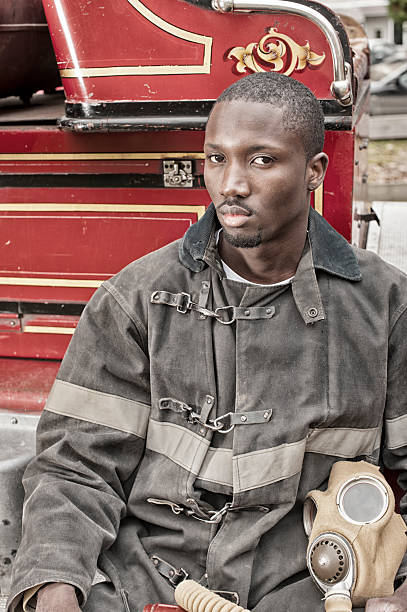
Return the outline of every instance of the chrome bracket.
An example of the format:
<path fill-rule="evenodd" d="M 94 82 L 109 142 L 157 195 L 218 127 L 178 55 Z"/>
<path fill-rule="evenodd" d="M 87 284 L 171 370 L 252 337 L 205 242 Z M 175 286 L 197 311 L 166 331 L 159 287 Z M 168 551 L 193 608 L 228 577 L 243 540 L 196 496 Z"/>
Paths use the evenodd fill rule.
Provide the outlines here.
<path fill-rule="evenodd" d="M 164 187 L 179 187 L 188 188 L 193 187 L 192 160 L 169 160 L 163 160 L 163 165 Z"/>

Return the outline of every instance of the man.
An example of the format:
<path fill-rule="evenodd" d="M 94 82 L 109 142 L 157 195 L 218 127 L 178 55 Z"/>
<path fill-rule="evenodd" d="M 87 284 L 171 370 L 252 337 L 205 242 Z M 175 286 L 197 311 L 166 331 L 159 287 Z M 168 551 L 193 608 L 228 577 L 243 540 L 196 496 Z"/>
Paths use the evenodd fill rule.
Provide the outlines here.
<path fill-rule="evenodd" d="M 308 89 L 292 79 L 271 72 L 242 78 L 220 96 L 208 121 L 205 144 L 205 182 L 214 203 L 201 220 L 189 229 L 183 239 L 133 263 L 100 288 L 86 308 L 66 356 L 38 428 L 38 454 L 25 473 L 26 497 L 22 543 L 16 559 L 10 609 L 22 609 L 22 595 L 41 612 L 111 611 L 141 611 L 145 603 L 172 602 L 174 585 L 188 575 L 211 589 L 240 595 L 240 604 L 256 612 L 278 609 L 309 612 L 323 609 L 322 597 L 306 570 L 306 539 L 302 524 L 302 504 L 307 491 L 325 486 L 332 465 L 339 459 L 385 460 L 389 468 L 407 469 L 406 389 L 407 277 L 372 254 L 354 249 L 308 206 L 310 195 L 322 182 L 328 161 L 323 149 L 324 121 L 318 102 Z M 407 609 L 407 594 L 402 585 L 393 598 L 369 602 L 370 612 Z M 383 418 L 386 425 L 386 445 L 380 443 Z"/>

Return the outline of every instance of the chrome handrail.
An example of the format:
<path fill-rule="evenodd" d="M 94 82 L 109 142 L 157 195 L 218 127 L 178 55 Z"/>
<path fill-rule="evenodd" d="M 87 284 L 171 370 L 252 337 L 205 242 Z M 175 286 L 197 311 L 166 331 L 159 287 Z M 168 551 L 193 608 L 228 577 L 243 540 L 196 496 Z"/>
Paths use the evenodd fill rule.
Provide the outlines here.
<path fill-rule="evenodd" d="M 275 13 L 288 13 L 298 15 L 307 18 L 317 25 L 323 32 L 329 44 L 331 51 L 333 60 L 334 80 L 331 85 L 331 91 L 334 97 L 344 106 L 348 106 L 352 104 L 353 100 L 351 78 L 351 67 L 349 63 L 345 61 L 342 46 L 338 33 L 327 18 L 311 7 L 288 0 L 212 0 L 212 5 L 213 9 L 223 13 L 232 12 L 241 12 L 264 11 Z"/>

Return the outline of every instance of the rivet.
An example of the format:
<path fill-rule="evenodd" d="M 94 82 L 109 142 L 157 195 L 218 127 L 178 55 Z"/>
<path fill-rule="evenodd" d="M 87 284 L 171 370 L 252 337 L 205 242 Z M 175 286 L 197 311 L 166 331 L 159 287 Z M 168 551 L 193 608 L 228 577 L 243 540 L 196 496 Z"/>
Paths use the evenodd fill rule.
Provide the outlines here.
<path fill-rule="evenodd" d="M 207 403 L 210 404 L 212 403 L 212 400 L 209 396 L 207 399 Z"/>
<path fill-rule="evenodd" d="M 164 407 L 168 407 L 169 403 L 167 400 L 165 400 L 161 402 L 161 406 Z"/>
<path fill-rule="evenodd" d="M 316 308 L 312 307 L 308 309 L 308 314 L 311 318 L 315 318 L 318 314 L 318 310 Z"/>
<path fill-rule="evenodd" d="M 13 417 L 10 422 L 14 425 L 18 423 L 18 422 L 17 418 Z"/>
<path fill-rule="evenodd" d="M 170 576 L 174 576 L 174 572 L 175 574 L 174 570 L 170 569 L 172 570 L 169 570 L 169 574 Z"/>
<path fill-rule="evenodd" d="M 265 411 L 263 415 L 264 419 L 267 419 L 269 416 L 269 412 L 267 411 Z"/>
<path fill-rule="evenodd" d="M 205 288 L 205 289 L 209 287 L 209 283 L 205 281 L 203 282 L 202 283 L 203 288 Z"/>
<path fill-rule="evenodd" d="M 240 419 L 242 422 L 246 422 L 247 421 L 247 417 L 246 415 L 242 415 L 240 418 Z"/>
<path fill-rule="evenodd" d="M 206 316 L 202 314 L 200 314 L 199 317 L 200 320 L 205 320 L 206 318 Z"/>
<path fill-rule="evenodd" d="M 153 559 L 152 561 L 155 566 L 157 566 L 159 562 L 158 563 L 158 559 Z"/>
<path fill-rule="evenodd" d="M 17 323 L 13 320 L 11 321 L 10 322 L 10 326 L 15 326 L 16 324 Z"/>
<path fill-rule="evenodd" d="M 204 427 L 202 427 L 199 429 L 199 433 L 202 435 L 204 435 L 206 432 Z"/>
<path fill-rule="evenodd" d="M 271 314 L 272 310 L 271 312 L 271 308 L 267 308 L 266 311 L 267 314 Z"/>
<path fill-rule="evenodd" d="M 208 578 L 208 574 L 209 573 L 205 572 L 204 577 L 206 580 Z"/>
<path fill-rule="evenodd" d="M 245 310 L 244 312 L 245 316 L 249 316 L 250 315 L 250 311 L 249 310 Z"/>
<path fill-rule="evenodd" d="M 158 300 L 159 298 L 159 294 L 157 293 L 155 294 L 154 294 L 153 298 L 154 300 Z"/>

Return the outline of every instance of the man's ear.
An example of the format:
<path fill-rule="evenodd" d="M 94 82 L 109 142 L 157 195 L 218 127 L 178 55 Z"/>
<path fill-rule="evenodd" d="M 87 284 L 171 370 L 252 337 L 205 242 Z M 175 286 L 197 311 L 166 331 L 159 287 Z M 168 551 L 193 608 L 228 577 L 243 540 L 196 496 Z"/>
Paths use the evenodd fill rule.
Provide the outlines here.
<path fill-rule="evenodd" d="M 328 156 L 325 153 L 321 152 L 313 156 L 309 161 L 307 165 L 307 187 L 309 191 L 314 191 L 320 186 L 324 179 L 328 164 L 329 160 Z"/>

